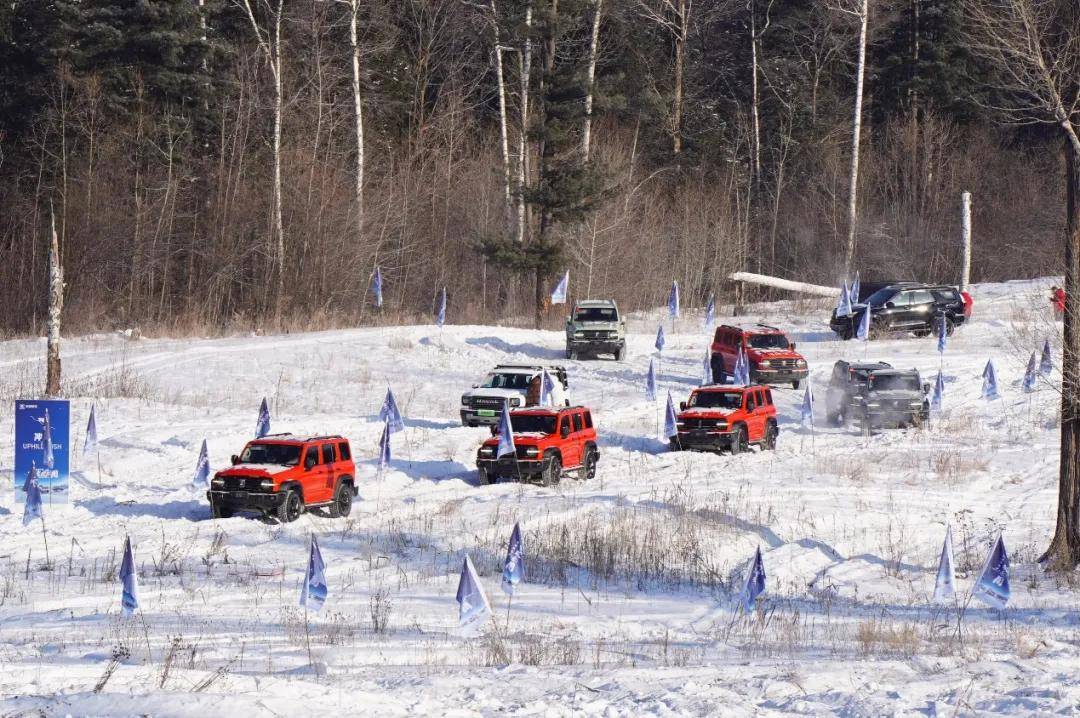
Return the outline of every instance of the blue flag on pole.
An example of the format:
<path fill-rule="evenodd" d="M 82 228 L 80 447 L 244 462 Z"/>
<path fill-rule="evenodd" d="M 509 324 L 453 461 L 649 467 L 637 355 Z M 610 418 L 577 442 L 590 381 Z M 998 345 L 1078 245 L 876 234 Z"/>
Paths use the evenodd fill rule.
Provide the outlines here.
<path fill-rule="evenodd" d="M 1049 339 L 1045 339 L 1043 347 L 1039 367 L 1039 373 L 1043 376 L 1048 376 L 1051 374 L 1053 367 L 1052 352 Z"/>
<path fill-rule="evenodd" d="M 864 309 L 861 316 L 856 335 L 856 338 L 863 341 L 869 341 L 870 335 L 870 323 L 871 309 L 869 303 Z"/>
<path fill-rule="evenodd" d="M 554 395 L 555 391 L 555 385 L 553 377 L 546 368 L 542 370 L 541 381 L 541 387 L 540 406 L 555 406 L 555 401 Z"/>
<path fill-rule="evenodd" d="M 939 371 L 936 378 L 930 404 L 930 410 L 934 412 L 941 412 L 943 407 L 943 402 L 944 384 L 943 377 L 940 371 Z"/>
<path fill-rule="evenodd" d="M 814 403 L 814 398 L 810 380 L 808 375 L 803 399 L 800 411 L 801 419 L 803 426 L 813 427 L 814 423 L 813 417 Z"/>
<path fill-rule="evenodd" d="M 749 386 L 751 381 L 748 356 L 742 346 L 740 346 L 736 358 L 732 383 L 739 386 Z"/>
<path fill-rule="evenodd" d="M 1022 383 L 1022 387 L 1025 392 L 1034 392 L 1038 377 L 1037 356 L 1034 350 L 1030 356 Z"/>
<path fill-rule="evenodd" d="M 139 608 L 138 597 L 138 582 L 133 553 L 131 546 L 130 537 L 126 537 L 123 557 L 119 573 L 122 588 L 121 599 L 121 611 L 123 616 L 131 616 Z"/>
<path fill-rule="evenodd" d="M 390 432 L 395 433 L 405 429 L 403 418 L 399 410 L 391 388 L 388 386 L 387 392 L 379 413 L 379 421 L 389 422 Z"/>
<path fill-rule="evenodd" d="M 704 327 L 706 332 L 711 331 L 715 323 L 715 299 L 714 295 L 710 295 L 709 299 L 706 306 L 705 313 Z"/>
<path fill-rule="evenodd" d="M 51 420 L 49 411 L 46 408 L 45 412 L 43 434 L 43 444 L 44 450 L 43 467 L 47 469 L 54 469 L 55 465 L 54 448 L 52 438 Z"/>
<path fill-rule="evenodd" d="M 650 357 L 650 363 L 646 378 L 646 394 L 649 400 L 655 402 L 656 398 L 656 377 L 654 360 Z"/>
<path fill-rule="evenodd" d="M 999 398 L 998 388 L 996 378 L 996 373 L 992 360 L 988 360 L 983 373 L 983 382 L 981 395 L 984 400 L 995 400 Z"/>
<path fill-rule="evenodd" d="M 677 416 L 670 391 L 667 392 L 667 400 L 665 414 L 665 422 L 664 426 L 665 436 L 669 439 L 678 435 L 677 422 Z"/>
<path fill-rule="evenodd" d="M 665 336 L 663 326 L 664 325 L 660 325 L 659 327 L 654 345 L 658 352 L 662 352 L 664 348 L 665 344 Z"/>
<path fill-rule="evenodd" d="M 491 613 L 490 605 L 481 585 L 479 577 L 467 553 L 463 562 L 456 597 L 459 607 L 459 628 L 463 635 L 471 636 L 476 634 Z"/>
<path fill-rule="evenodd" d="M 506 558 L 503 565 L 502 580 L 502 589 L 507 594 L 513 597 L 516 586 L 524 580 L 525 570 L 522 539 L 519 523 L 515 523 L 509 542 Z"/>
<path fill-rule="evenodd" d="M 441 293 L 441 297 L 436 319 L 436 323 L 440 328 L 444 326 L 446 318 L 447 298 L 447 292 L 445 286 Z"/>
<path fill-rule="evenodd" d="M 851 315 L 852 311 L 852 304 L 850 300 L 850 291 L 846 282 L 844 282 L 840 292 L 840 296 L 835 310 L 837 318 Z"/>
<path fill-rule="evenodd" d="M 972 590 L 972 596 L 993 607 L 1004 610 L 1010 598 L 1009 567 L 1008 555 L 1000 533 Z"/>
<path fill-rule="evenodd" d="M 389 421 L 385 419 L 379 443 L 379 469 L 386 469 L 391 459 L 391 432 Z"/>
<path fill-rule="evenodd" d="M 749 613 L 753 611 L 755 606 L 756 600 L 765 590 L 766 573 L 764 569 L 762 555 L 759 547 L 755 551 L 755 556 L 751 565 L 743 591 L 742 600 L 742 605 L 745 612 Z"/>
<path fill-rule="evenodd" d="M 24 508 L 23 525 L 27 525 L 37 518 L 41 518 L 44 522 L 43 513 L 42 497 L 37 479 L 36 465 L 32 462 L 31 468 L 24 483 L 23 488 L 26 494 L 26 500 Z"/>
<path fill-rule="evenodd" d="M 270 414 L 266 398 L 264 396 L 260 406 L 255 434 L 255 438 L 259 439 L 264 437 L 270 433 Z"/>
<path fill-rule="evenodd" d="M 849 294 L 849 302 L 852 307 L 860 302 L 860 285 L 859 272 L 856 271 L 855 277 L 850 287 Z"/>
<path fill-rule="evenodd" d="M 310 541 L 310 551 L 308 564 L 300 601 L 300 605 L 317 612 L 323 607 L 328 594 L 325 572 L 325 565 L 315 536 L 312 533 Z"/>
<path fill-rule="evenodd" d="M 939 561 L 939 565 L 935 583 L 934 600 L 941 601 L 953 599 L 955 595 L 955 582 L 954 559 L 951 531 L 951 527 L 947 527 L 947 530 Z"/>
<path fill-rule="evenodd" d="M 502 411 L 499 423 L 498 433 L 499 437 L 496 453 L 496 459 L 508 454 L 516 455 L 516 448 L 513 435 L 512 424 L 508 405 L 509 401 L 503 402 Z"/>
<path fill-rule="evenodd" d="M 680 306 L 679 288 L 678 287 L 677 280 L 674 280 L 669 293 L 668 304 L 669 318 L 674 319 L 679 316 Z"/>
<path fill-rule="evenodd" d="M 380 308 L 383 304 L 383 279 L 380 267 L 376 266 L 374 270 L 372 285 L 372 289 L 374 296 L 376 306 Z"/>
<path fill-rule="evenodd" d="M 204 439 L 202 443 L 192 483 L 198 487 L 209 485 L 210 481 L 210 467 L 208 457 L 208 452 L 207 441 Z"/>
<path fill-rule="evenodd" d="M 551 294 L 551 305 L 567 303 L 568 286 L 569 280 L 569 270 L 567 270 Z"/>
<path fill-rule="evenodd" d="M 97 451 L 98 445 L 98 440 L 96 422 L 96 416 L 95 405 L 92 405 L 91 410 L 87 424 L 86 435 L 84 442 L 83 453 L 84 457 Z"/>
<path fill-rule="evenodd" d="M 947 340 L 947 321 L 946 317 L 943 313 L 938 320 L 938 340 L 937 347 L 939 354 L 943 354 L 945 352 Z"/>

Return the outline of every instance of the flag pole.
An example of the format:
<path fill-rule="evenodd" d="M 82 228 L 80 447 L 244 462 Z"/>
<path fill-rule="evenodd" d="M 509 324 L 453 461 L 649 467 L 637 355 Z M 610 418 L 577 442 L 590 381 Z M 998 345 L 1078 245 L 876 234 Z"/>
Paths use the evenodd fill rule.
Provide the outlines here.
<path fill-rule="evenodd" d="M 308 602 L 309 595 L 311 566 L 313 549 L 313 534 L 309 533 L 309 557 L 308 566 L 305 571 L 304 588 L 303 594 L 304 598 L 305 638 L 308 657 L 310 666 L 314 667 L 312 658 L 310 641 L 309 612 Z"/>
<path fill-rule="evenodd" d="M 51 570 L 51 561 L 49 555 L 47 540 L 44 512 L 42 510 L 41 515 L 42 531 L 43 537 L 44 547 L 46 555 L 46 566 L 48 570 Z"/>
<path fill-rule="evenodd" d="M 508 594 L 507 610 L 506 621 L 506 625 L 505 629 L 508 634 L 509 628 L 511 607 L 513 595 L 512 593 Z"/>

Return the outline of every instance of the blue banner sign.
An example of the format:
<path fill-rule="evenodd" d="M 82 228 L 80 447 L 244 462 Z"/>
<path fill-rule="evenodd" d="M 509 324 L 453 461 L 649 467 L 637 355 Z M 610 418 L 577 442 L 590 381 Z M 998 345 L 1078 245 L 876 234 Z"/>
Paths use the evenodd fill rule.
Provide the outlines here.
<path fill-rule="evenodd" d="M 70 456 L 70 406 L 67 400 L 17 400 L 15 404 L 15 432 L 14 483 L 16 503 L 25 503 L 26 495 L 23 487 L 32 465 L 36 467 L 37 480 L 42 496 L 43 504 L 68 503 Z"/>

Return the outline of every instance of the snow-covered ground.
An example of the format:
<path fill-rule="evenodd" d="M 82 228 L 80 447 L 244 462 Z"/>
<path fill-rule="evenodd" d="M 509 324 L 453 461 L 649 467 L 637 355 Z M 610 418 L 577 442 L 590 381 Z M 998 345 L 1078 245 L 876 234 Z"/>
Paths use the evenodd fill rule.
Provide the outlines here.
<path fill-rule="evenodd" d="M 896 338 L 865 344 L 837 341 L 827 328 L 828 299 L 757 305 L 752 318 L 784 327 L 810 362 L 819 400 L 815 433 L 798 425 L 801 391 L 776 389 L 782 429 L 776 451 L 736 456 L 668 452 L 657 436 L 661 408 L 644 397 L 644 382 L 660 312 L 634 318 L 627 361 L 565 361 L 561 333 L 474 326 L 404 327 L 226 339 L 128 339 L 110 334 L 66 341 L 63 360 L 78 448 L 92 401 L 96 402 L 102 461 L 77 462 L 69 506 L 45 507 L 53 571 L 45 571 L 40 524 L 24 528 L 10 490 L 0 507 L 0 713 L 7 715 L 289 715 L 330 711 L 337 715 L 893 715 L 1075 714 L 1080 711 L 1080 594 L 1033 563 L 1052 532 L 1056 500 L 1058 393 L 1051 382 L 1026 395 L 1019 386 L 1030 351 L 1060 338 L 1048 315 L 1047 281 L 975 286 L 975 320 L 954 335 L 944 356 L 945 413 L 930 429 L 863 434 L 824 425 L 824 388 L 835 359 L 867 357 L 918 368 L 931 382 L 940 363 L 934 339 Z M 475 485 L 474 452 L 488 432 L 459 426 L 459 395 L 500 362 L 566 363 L 573 400 L 591 407 L 599 425 L 602 456 L 597 478 L 548 488 L 521 484 Z M 202 492 L 190 486 L 199 445 L 208 438 L 212 465 L 219 468 L 252 436 L 261 397 L 269 398 L 275 431 L 343 433 L 360 461 L 361 496 L 347 520 L 311 515 L 285 527 L 249 517 L 213 521 Z M 1009 610 L 931 605 L 934 574 L 946 523 L 952 525 L 964 596 L 999 530 L 1014 560 Z M 0 342 L 0 471 L 11 486 L 12 399 L 40 387 L 43 344 L 37 341 Z M 660 385 L 679 401 L 699 380 L 706 344 L 699 316 L 686 315 L 668 335 Z M 454 594 L 464 552 L 472 554 L 496 614 L 481 639 L 457 636 Z M 298 600 L 311 532 L 317 533 L 327 565 L 330 599 L 307 627 Z M 376 480 L 377 412 L 389 383 L 408 423 L 395 440 L 392 470 Z M 523 523 L 529 578 L 509 607 L 498 586 L 500 562 L 514 521 Z M 125 534 L 132 538 L 140 571 L 142 614 L 121 618 L 116 573 Z M 734 611 L 744 569 L 759 545 L 769 579 L 759 615 L 747 619 Z M 1004 399 L 988 404 L 979 398 L 983 365 L 994 359 Z"/>

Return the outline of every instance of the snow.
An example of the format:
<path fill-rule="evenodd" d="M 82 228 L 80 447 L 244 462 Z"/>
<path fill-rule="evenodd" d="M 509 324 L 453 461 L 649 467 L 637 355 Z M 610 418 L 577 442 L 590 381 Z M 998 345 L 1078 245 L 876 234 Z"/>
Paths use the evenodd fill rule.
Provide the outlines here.
<path fill-rule="evenodd" d="M 1074 588 L 1034 565 L 1053 530 L 1056 502 L 1058 392 L 1044 379 L 1030 396 L 1019 388 L 1028 356 L 1047 336 L 1060 348 L 1060 329 L 1050 318 L 1045 280 L 974 286 L 975 318 L 951 337 L 942 362 L 933 338 L 840 343 L 827 328 L 829 303 L 801 300 L 751 306 L 752 319 L 780 326 L 808 359 L 818 398 L 813 432 L 798 422 L 802 391 L 774 387 L 781 425 L 777 450 L 733 456 L 669 452 L 657 437 L 664 403 L 645 400 L 645 379 L 660 309 L 631 318 L 627 361 L 567 361 L 572 401 L 591 407 L 600 434 L 601 460 L 595 480 L 564 479 L 558 487 L 475 483 L 475 453 L 490 431 L 459 426 L 460 393 L 495 364 L 562 360 L 563 333 L 476 326 L 401 327 L 216 339 L 127 338 L 113 333 L 65 340 L 64 379 L 72 395 L 75 474 L 68 506 L 44 506 L 53 571 L 45 571 L 40 524 L 24 527 L 10 491 L 0 507 L 0 656 L 0 714 L 127 716 L 280 715 L 323 711 L 380 716 L 991 715 L 1075 714 L 1080 706 L 1080 600 Z M 203 492 L 189 486 L 202 439 L 217 470 L 250 439 L 262 396 L 269 397 L 274 432 L 346 435 L 359 462 L 360 494 L 347 520 L 309 514 L 285 527 L 248 516 L 213 521 Z M 881 359 L 931 378 L 943 366 L 946 409 L 929 430 L 890 430 L 868 435 L 824 425 L 823 390 L 838 359 Z M 959 592 L 964 598 L 999 530 L 1013 559 L 1012 602 L 1004 613 L 973 602 L 962 612 L 930 602 L 946 522 L 953 526 Z M 680 317 L 665 346 L 657 395 L 685 399 L 697 382 L 707 338 L 699 315 Z M 44 340 L 0 342 L 0 436 L 13 437 L 12 398 L 40 388 Z M 484 638 L 464 639 L 456 632 L 458 571 L 468 551 L 495 610 Z M 311 532 L 318 535 L 330 588 L 326 606 L 306 624 L 298 602 Z M 498 587 L 500 564 L 515 520 L 523 525 L 527 578 L 508 606 Z M 393 462 L 380 478 L 377 472 L 378 412 L 389 383 L 408 427 L 394 437 Z M 139 570 L 141 614 L 122 619 L 116 573 L 125 534 L 131 537 Z M 768 586 L 755 618 L 734 613 L 745 572 L 757 546 L 763 551 Z M 90 403 L 96 402 L 101 456 L 79 459 Z M 980 400 L 981 372 L 988 358 L 998 367 L 1001 401 Z M 0 452 L 1 477 L 11 485 L 11 443 Z M 114 652 L 123 649 L 114 672 L 96 693 Z"/>

